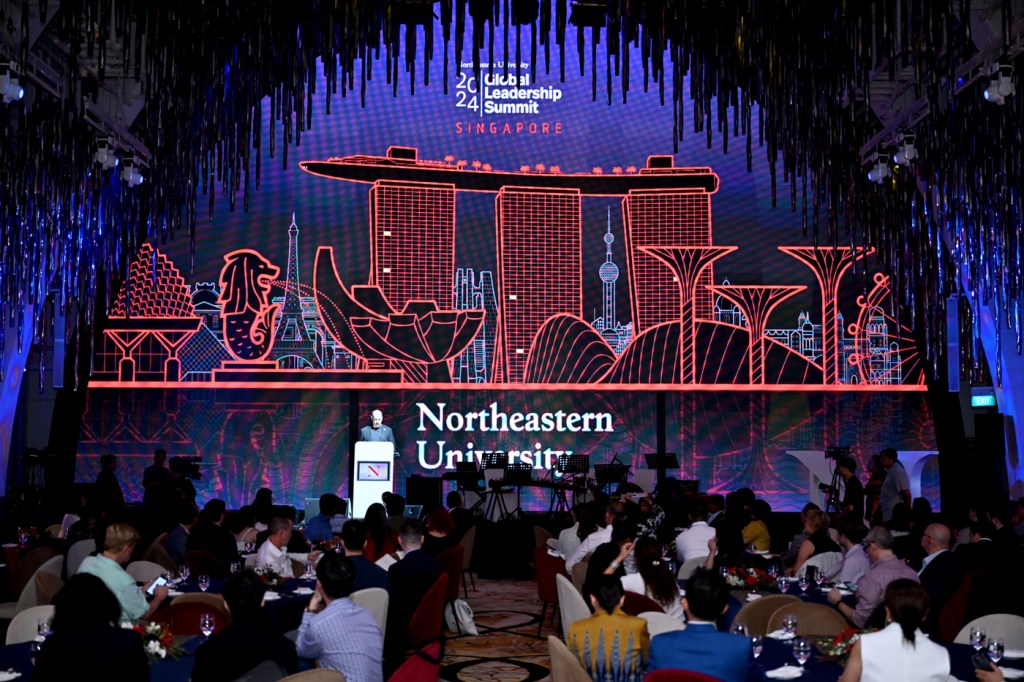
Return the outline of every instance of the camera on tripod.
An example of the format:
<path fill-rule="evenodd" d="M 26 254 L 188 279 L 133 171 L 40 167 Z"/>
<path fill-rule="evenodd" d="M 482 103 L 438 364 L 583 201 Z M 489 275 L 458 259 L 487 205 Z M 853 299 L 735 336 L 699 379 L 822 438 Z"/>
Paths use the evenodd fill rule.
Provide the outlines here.
<path fill-rule="evenodd" d="M 169 465 L 171 472 L 180 476 L 192 480 L 198 480 L 202 478 L 200 470 L 203 461 L 201 457 L 191 457 L 179 456 L 171 458 Z"/>
<path fill-rule="evenodd" d="M 824 455 L 828 459 L 837 460 L 850 454 L 851 447 L 847 446 L 830 446 L 825 449 Z"/>
<path fill-rule="evenodd" d="M 826 493 L 830 495 L 838 495 L 838 487 L 826 484 L 827 483 L 819 483 L 818 486 L 819 491 Z"/>

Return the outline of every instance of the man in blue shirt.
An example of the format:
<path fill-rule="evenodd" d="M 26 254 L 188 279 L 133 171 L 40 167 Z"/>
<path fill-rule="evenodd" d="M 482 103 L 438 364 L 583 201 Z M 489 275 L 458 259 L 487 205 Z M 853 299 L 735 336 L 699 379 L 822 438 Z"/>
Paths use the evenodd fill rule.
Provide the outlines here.
<path fill-rule="evenodd" d="M 722 576 L 715 572 L 699 568 L 687 583 L 686 595 L 682 601 L 687 618 L 686 630 L 663 633 L 651 639 L 648 667 L 648 672 L 663 669 L 679 669 L 699 672 L 726 682 L 748 682 L 764 679 L 763 671 L 753 658 L 751 641 L 748 637 L 716 631 L 715 621 L 728 609 L 728 589 Z"/>
<path fill-rule="evenodd" d="M 321 542 L 329 540 L 334 537 L 332 529 L 332 519 L 338 512 L 340 504 L 340 498 L 332 493 L 322 494 L 319 500 L 320 513 L 307 521 L 304 532 L 305 540 L 312 542 Z"/>

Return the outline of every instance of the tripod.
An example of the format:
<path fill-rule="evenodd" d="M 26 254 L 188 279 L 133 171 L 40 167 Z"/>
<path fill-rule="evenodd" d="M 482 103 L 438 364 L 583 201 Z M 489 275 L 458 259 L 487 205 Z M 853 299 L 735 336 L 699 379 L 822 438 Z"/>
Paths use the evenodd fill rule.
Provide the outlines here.
<path fill-rule="evenodd" d="M 827 486 L 824 484 L 819 484 L 819 489 L 826 494 L 825 512 L 832 515 L 841 509 L 839 495 L 839 482 L 840 478 L 838 470 L 838 459 L 848 456 L 851 448 L 847 446 L 828 446 L 825 451 L 825 455 L 827 459 L 831 459 L 835 464 L 832 468 L 832 476 L 831 481 Z"/>

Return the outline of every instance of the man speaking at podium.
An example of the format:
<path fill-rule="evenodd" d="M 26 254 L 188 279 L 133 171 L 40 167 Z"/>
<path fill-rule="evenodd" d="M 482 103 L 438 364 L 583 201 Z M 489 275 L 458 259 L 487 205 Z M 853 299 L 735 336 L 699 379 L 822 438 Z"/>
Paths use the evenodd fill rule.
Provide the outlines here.
<path fill-rule="evenodd" d="M 395 443 L 392 429 L 382 423 L 383 417 L 381 410 L 372 410 L 370 424 L 361 428 L 360 441 L 367 442 L 390 442 L 394 447 Z"/>

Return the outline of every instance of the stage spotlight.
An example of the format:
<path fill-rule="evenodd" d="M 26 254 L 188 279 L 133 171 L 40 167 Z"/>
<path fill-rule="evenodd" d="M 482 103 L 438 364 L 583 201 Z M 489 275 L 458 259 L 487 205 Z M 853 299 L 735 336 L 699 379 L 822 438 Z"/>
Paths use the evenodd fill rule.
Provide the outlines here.
<path fill-rule="evenodd" d="M 868 173 L 868 179 L 877 184 L 882 184 L 885 178 L 889 177 L 891 175 L 891 171 L 885 161 L 880 158 L 876 158 L 874 164 Z"/>
<path fill-rule="evenodd" d="M 25 95 L 24 88 L 20 86 L 20 80 L 11 62 L 2 62 L 0 65 L 0 93 L 5 104 L 21 100 Z"/>
<path fill-rule="evenodd" d="M 984 98 L 991 103 L 998 105 L 1004 105 L 1006 97 L 1015 95 L 1016 91 L 1012 78 L 1013 74 L 1013 66 L 1008 64 L 1004 64 L 994 68 L 990 74 L 994 76 L 990 81 L 989 85 L 984 92 Z"/>
<path fill-rule="evenodd" d="M 920 157 L 915 147 L 915 135 L 912 133 L 904 133 L 902 141 L 897 150 L 893 155 L 893 163 L 900 165 L 906 165 Z"/>
<path fill-rule="evenodd" d="M 126 156 L 124 166 L 122 170 L 121 177 L 130 187 L 135 187 L 141 184 L 144 180 L 144 176 L 136 169 L 135 161 L 133 156 Z"/>
<path fill-rule="evenodd" d="M 114 150 L 110 144 L 109 138 L 103 137 L 97 139 L 97 150 L 94 156 L 94 162 L 102 166 L 102 170 L 109 170 L 118 166 L 119 160 Z"/>

